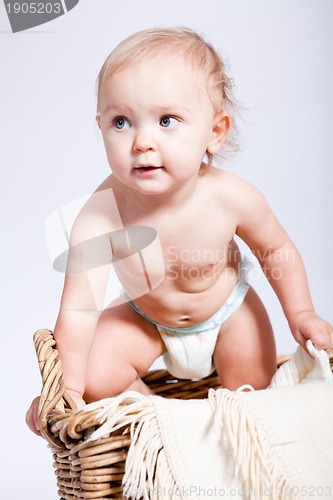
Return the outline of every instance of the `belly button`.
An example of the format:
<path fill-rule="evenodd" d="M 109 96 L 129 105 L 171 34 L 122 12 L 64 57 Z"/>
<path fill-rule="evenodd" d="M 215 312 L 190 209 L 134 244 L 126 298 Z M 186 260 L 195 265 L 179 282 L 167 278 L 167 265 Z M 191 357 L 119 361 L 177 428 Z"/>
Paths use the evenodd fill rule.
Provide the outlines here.
<path fill-rule="evenodd" d="M 180 321 L 182 322 L 186 322 L 190 320 L 190 317 L 188 316 L 182 316 L 181 318 L 180 316 Z"/>

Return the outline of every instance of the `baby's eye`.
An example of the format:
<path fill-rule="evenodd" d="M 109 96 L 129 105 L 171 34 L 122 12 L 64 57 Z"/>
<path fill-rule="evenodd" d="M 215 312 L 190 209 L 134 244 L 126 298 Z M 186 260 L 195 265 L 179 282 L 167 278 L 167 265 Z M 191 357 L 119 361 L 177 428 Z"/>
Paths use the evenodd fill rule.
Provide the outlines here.
<path fill-rule="evenodd" d="M 120 130 L 123 129 L 130 128 L 131 125 L 128 119 L 124 117 L 117 117 L 116 119 L 115 117 L 114 123 L 115 127 Z"/>
<path fill-rule="evenodd" d="M 176 126 L 179 122 L 180 121 L 171 116 L 163 116 L 160 121 L 160 125 L 165 128 L 168 128 Z"/>

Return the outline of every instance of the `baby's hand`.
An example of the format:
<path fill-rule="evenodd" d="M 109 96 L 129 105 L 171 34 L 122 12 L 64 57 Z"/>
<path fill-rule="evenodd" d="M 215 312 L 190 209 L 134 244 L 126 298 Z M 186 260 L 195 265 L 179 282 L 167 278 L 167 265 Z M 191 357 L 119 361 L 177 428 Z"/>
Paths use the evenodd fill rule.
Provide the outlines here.
<path fill-rule="evenodd" d="M 41 436 L 38 419 L 38 411 L 40 396 L 37 396 L 32 402 L 26 414 L 26 423 L 31 431 L 35 433 L 36 435 Z M 81 395 L 77 391 L 68 390 L 68 392 L 74 401 L 78 408 L 79 409 L 86 405 Z"/>
<path fill-rule="evenodd" d="M 292 333 L 296 341 L 306 350 L 306 341 L 310 338 L 315 348 L 320 350 L 323 349 L 329 352 L 333 347 L 333 329 L 331 324 L 317 315 L 315 312 L 301 312 L 292 317 L 289 323 Z"/>

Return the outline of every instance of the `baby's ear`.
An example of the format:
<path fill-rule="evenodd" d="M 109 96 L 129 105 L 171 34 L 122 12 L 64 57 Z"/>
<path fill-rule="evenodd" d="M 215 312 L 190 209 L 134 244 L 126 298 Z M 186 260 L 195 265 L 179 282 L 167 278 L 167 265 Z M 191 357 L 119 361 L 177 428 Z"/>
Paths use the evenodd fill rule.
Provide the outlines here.
<path fill-rule="evenodd" d="M 210 139 L 207 146 L 207 152 L 213 155 L 218 152 L 226 138 L 230 129 L 231 119 L 229 115 L 223 112 L 216 115 L 213 122 L 212 130 Z"/>
<path fill-rule="evenodd" d="M 96 117 L 96 121 L 100 129 L 101 129 L 100 120 L 101 116 L 100 118 L 100 115 L 97 115 Z"/>

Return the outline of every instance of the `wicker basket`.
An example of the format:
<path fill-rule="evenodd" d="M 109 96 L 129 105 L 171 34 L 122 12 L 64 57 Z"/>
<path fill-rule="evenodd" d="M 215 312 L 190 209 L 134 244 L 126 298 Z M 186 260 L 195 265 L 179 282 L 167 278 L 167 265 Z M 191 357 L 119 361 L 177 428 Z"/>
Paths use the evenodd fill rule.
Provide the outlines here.
<path fill-rule="evenodd" d="M 77 412 L 75 404 L 65 389 L 60 362 L 52 333 L 48 330 L 38 330 L 34 336 L 34 340 L 43 384 L 39 409 L 39 422 L 42 435 L 48 442 L 54 457 L 59 497 L 63 500 L 123 498 L 121 485 L 125 467 L 125 462 L 130 441 L 129 434 L 129 429 L 125 426 L 96 442 L 85 443 L 85 437 L 101 425 L 98 418 L 98 409 L 83 413 Z M 220 384 L 216 373 L 200 381 L 190 381 L 178 380 L 164 370 L 155 370 L 147 373 L 143 380 L 156 394 L 167 398 L 190 399 L 199 399 L 207 397 L 209 388 L 218 388 Z M 277 358 L 278 367 L 289 358 L 286 356 Z"/>

